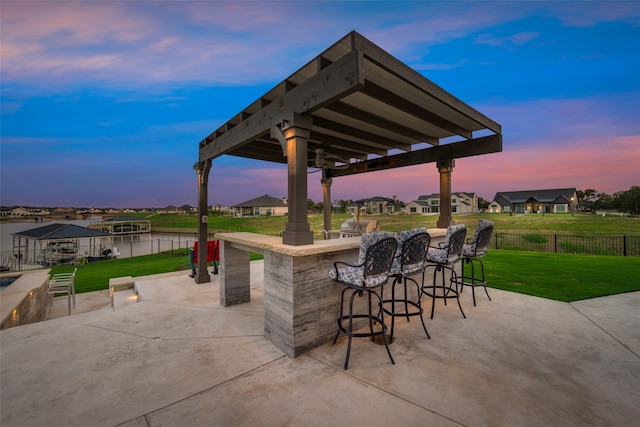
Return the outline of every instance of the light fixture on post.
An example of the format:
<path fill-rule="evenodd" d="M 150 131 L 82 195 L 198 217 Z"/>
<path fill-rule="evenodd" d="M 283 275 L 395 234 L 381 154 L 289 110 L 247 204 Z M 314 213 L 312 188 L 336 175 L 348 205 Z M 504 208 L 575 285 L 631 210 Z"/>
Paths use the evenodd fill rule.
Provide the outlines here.
<path fill-rule="evenodd" d="M 571 216 L 573 216 L 573 207 L 574 197 L 571 197 L 570 200 L 571 201 L 570 208 Z"/>

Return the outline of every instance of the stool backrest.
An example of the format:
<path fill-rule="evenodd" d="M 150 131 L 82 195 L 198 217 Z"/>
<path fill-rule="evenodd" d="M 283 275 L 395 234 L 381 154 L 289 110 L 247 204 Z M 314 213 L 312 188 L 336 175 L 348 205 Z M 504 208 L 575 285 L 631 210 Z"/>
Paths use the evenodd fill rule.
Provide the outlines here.
<path fill-rule="evenodd" d="M 466 228 L 459 228 L 458 230 L 454 231 L 452 235 L 450 236 L 447 248 L 447 257 L 450 262 L 454 262 L 460 258 L 467 231 Z"/>
<path fill-rule="evenodd" d="M 474 256 L 482 256 L 486 254 L 493 231 L 493 222 L 486 220 L 480 220 L 475 234 L 473 243 L 474 247 Z"/>
<path fill-rule="evenodd" d="M 360 246 L 359 249 L 358 264 L 362 264 L 365 260 L 365 256 L 368 249 L 373 245 L 379 241 L 383 239 L 391 237 L 395 239 L 396 237 L 396 232 L 372 232 L 370 233 L 363 233 L 361 236 Z"/>
<path fill-rule="evenodd" d="M 398 243 L 394 237 L 386 237 L 372 245 L 366 250 L 365 258 L 363 267 L 364 269 L 363 274 L 366 283 L 372 277 L 388 275 L 395 255 Z"/>
<path fill-rule="evenodd" d="M 432 237 L 427 232 L 422 232 L 412 236 L 403 242 L 400 257 L 400 267 L 401 271 L 408 271 L 406 270 L 414 271 L 418 269 L 422 269 L 426 260 L 427 251 Z"/>

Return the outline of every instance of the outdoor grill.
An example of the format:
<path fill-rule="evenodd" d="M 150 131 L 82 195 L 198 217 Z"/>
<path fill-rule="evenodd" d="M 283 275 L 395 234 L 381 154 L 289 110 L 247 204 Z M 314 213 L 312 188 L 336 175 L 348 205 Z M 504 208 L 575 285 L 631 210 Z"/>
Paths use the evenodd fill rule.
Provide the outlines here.
<path fill-rule="evenodd" d="M 358 220 L 352 218 L 346 220 L 341 224 L 340 231 L 340 237 L 348 237 L 359 236 L 366 232 L 371 232 L 377 230 L 377 220 L 373 219 L 367 220 L 362 219 L 358 221 Z"/>

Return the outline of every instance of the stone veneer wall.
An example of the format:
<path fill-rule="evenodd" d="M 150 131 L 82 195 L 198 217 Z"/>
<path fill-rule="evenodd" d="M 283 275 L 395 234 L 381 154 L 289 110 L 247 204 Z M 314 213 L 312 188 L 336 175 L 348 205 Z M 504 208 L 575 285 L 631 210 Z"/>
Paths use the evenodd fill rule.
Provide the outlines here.
<path fill-rule="evenodd" d="M 45 280 L 41 285 L 29 291 L 19 303 L 15 307 L 2 321 L 0 325 L 0 330 L 32 323 L 38 322 L 45 319 L 49 300 L 49 296 L 47 292 L 48 286 L 48 280 Z"/>

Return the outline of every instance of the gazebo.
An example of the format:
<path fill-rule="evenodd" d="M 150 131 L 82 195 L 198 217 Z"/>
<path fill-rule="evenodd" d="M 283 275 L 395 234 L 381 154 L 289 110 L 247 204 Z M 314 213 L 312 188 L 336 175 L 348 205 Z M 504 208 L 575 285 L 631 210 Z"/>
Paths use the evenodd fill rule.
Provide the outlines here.
<path fill-rule="evenodd" d="M 41 263 L 45 265 L 52 265 L 68 263 L 77 260 L 80 239 L 89 239 L 89 253 L 95 253 L 99 251 L 100 244 L 96 243 L 96 239 L 109 238 L 113 236 L 109 233 L 72 224 L 55 223 L 20 232 L 13 233 L 13 252 L 19 262 L 34 263 Z"/>
<path fill-rule="evenodd" d="M 358 33 L 352 31 L 230 119 L 199 143 L 199 160 L 194 166 L 198 176 L 199 241 L 207 241 L 207 207 L 208 177 L 213 160 L 223 155 L 229 155 L 288 164 L 288 221 L 282 236 L 282 244 L 295 246 L 313 244 L 313 236 L 307 217 L 307 167 L 321 168 L 324 200 L 324 228 L 330 230 L 331 186 L 334 178 L 426 163 L 435 163 L 440 179 L 440 214 L 437 225 L 443 229 L 454 223 L 451 212 L 451 176 L 456 159 L 502 151 L 501 125 L 450 94 Z M 206 269 L 206 255 L 199 258 L 197 282 L 210 281 Z"/>

